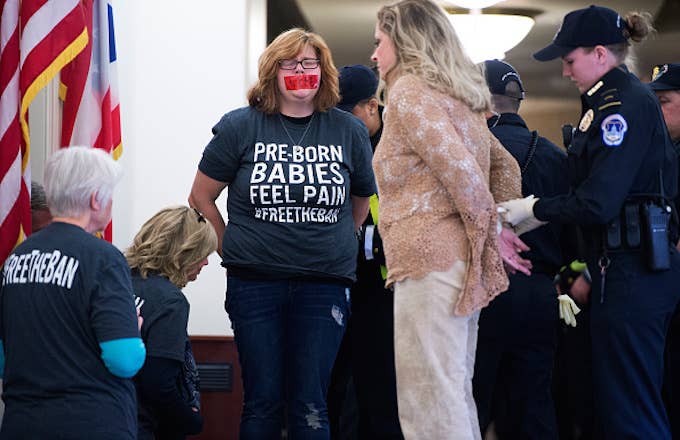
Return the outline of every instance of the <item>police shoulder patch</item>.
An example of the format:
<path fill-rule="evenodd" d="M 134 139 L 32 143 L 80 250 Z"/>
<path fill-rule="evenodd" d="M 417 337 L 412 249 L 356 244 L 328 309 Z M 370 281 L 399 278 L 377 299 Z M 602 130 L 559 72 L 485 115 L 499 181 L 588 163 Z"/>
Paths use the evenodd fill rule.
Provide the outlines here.
<path fill-rule="evenodd" d="M 608 116 L 601 122 L 602 137 L 604 144 L 611 147 L 619 146 L 623 141 L 628 127 L 625 119 L 622 115 L 617 113 Z"/>

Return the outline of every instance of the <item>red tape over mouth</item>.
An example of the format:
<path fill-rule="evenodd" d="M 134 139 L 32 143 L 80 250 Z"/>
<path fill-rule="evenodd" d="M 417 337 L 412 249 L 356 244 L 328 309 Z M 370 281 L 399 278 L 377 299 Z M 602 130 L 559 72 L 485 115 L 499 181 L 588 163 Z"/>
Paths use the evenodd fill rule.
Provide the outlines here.
<path fill-rule="evenodd" d="M 304 74 L 302 75 L 295 75 L 285 76 L 284 79 L 287 90 L 318 89 L 319 79 L 319 75 Z"/>

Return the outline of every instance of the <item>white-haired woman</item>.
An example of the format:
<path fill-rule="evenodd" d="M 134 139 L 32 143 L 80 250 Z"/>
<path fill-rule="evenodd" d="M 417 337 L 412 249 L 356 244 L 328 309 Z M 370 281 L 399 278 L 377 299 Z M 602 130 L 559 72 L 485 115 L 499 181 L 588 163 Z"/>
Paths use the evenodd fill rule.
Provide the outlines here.
<path fill-rule="evenodd" d="M 504 232 L 502 241 L 498 239 L 496 202 L 513 198 L 520 193 L 520 174 L 517 164 L 487 129 L 484 113 L 490 109 L 490 95 L 482 74 L 465 54 L 443 10 L 431 1 L 405 0 L 380 9 L 375 32 L 376 48 L 372 57 L 386 86 L 386 108 L 383 134 L 373 160 L 381 198 L 379 225 L 383 239 L 388 271 L 387 284 L 395 287 L 395 356 L 399 417 L 405 438 L 479 438 L 480 434 L 471 384 L 476 344 L 479 310 L 509 286 L 502 260 L 516 269 L 527 271 L 514 248 L 524 246 L 512 233 Z M 514 243 L 499 250 L 499 243 L 505 244 L 505 238 Z"/>
<path fill-rule="evenodd" d="M 138 371 L 144 361 L 145 349 L 140 336 L 129 269 L 124 257 L 114 246 L 94 236 L 93 232 L 103 230 L 110 220 L 113 190 L 121 175 L 119 165 L 102 150 L 80 147 L 72 147 L 55 152 L 46 163 L 44 182 L 48 205 L 54 218 L 52 223 L 20 244 L 5 262 L 1 294 L 0 337 L 5 350 L 0 350 L 0 366 L 4 365 L 3 399 L 6 405 L 0 437 L 4 439 L 50 438 L 132 440 L 137 437 L 137 412 L 134 386 L 130 378 Z"/>
<path fill-rule="evenodd" d="M 151 439 L 184 439 L 186 435 L 199 433 L 202 429 L 203 421 L 199 411 L 200 402 L 195 381 L 196 369 L 187 332 L 189 304 L 181 289 L 189 282 L 195 280 L 203 267 L 208 264 L 207 257 L 217 249 L 217 237 L 213 228 L 198 211 L 184 206 L 164 208 L 147 221 L 135 237 L 132 245 L 125 253 L 130 266 L 135 293 L 140 300 L 140 307 L 144 322 L 141 329 L 142 338 L 147 348 L 146 362 L 135 378 L 139 403 L 139 431 L 138 440 Z"/>

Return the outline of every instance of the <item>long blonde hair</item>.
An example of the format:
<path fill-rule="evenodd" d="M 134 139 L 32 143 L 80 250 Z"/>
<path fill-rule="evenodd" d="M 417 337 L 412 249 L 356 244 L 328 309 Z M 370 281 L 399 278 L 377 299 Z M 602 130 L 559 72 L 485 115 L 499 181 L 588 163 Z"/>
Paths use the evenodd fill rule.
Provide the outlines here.
<path fill-rule="evenodd" d="M 457 36 L 443 9 L 430 0 L 404 0 L 382 7 L 378 13 L 378 26 L 381 31 L 388 35 L 394 44 L 397 61 L 394 72 L 390 72 L 387 88 L 395 75 L 412 74 L 422 78 L 428 85 L 465 103 L 474 111 L 483 112 L 491 109 L 491 97 L 483 74 L 465 53 Z"/>
<path fill-rule="evenodd" d="M 200 262 L 217 249 L 217 236 L 211 224 L 204 219 L 202 215 L 193 209 L 185 206 L 163 208 L 147 221 L 136 235 L 131 246 L 127 250 L 125 255 L 131 269 L 137 269 L 142 277 L 146 278 L 150 272 L 157 273 L 168 278 L 172 283 L 181 288 L 187 284 L 188 280 L 187 271 L 191 266 Z"/>
<path fill-rule="evenodd" d="M 339 87 L 338 72 L 333 62 L 330 50 L 322 37 L 315 33 L 299 28 L 294 28 L 280 34 L 265 50 L 259 58 L 258 69 L 258 82 L 246 93 L 250 105 L 260 111 L 270 114 L 279 111 L 279 92 L 277 86 L 277 76 L 280 60 L 294 58 L 302 50 L 308 46 L 314 49 L 320 61 L 321 79 L 318 91 L 314 98 L 315 111 L 326 111 L 335 106 L 339 101 Z"/>

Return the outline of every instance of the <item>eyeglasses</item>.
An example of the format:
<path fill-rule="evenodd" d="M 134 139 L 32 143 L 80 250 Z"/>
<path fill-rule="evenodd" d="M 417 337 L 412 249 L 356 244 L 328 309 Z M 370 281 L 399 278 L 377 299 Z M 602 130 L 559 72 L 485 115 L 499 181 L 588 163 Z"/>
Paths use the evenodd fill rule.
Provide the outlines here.
<path fill-rule="evenodd" d="M 299 63 L 303 69 L 309 70 L 317 68 L 321 64 L 319 59 L 306 58 L 300 61 L 293 59 L 289 59 L 279 60 L 278 63 L 282 70 L 295 70 Z"/>
<path fill-rule="evenodd" d="M 200 223 L 205 223 L 206 221 L 204 217 L 196 208 L 192 208 L 195 213 L 197 216 L 197 221 Z"/>

